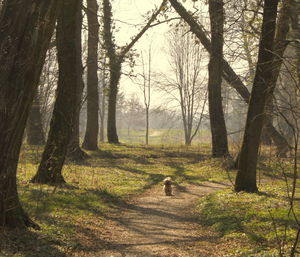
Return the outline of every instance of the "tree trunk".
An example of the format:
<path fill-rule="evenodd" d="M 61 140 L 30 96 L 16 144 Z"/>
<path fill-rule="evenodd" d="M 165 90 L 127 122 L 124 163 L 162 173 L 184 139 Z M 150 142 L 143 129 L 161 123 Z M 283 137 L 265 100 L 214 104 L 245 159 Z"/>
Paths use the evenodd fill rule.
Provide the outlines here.
<path fill-rule="evenodd" d="M 56 0 L 42 1 L 28 1 L 10 0 L 4 2 L 0 15 L 1 19 L 0 24 L 1 29 L 0 40 L 0 131 L 0 226 L 7 227 L 16 227 L 20 228 L 29 227 L 39 228 L 27 215 L 24 211 L 19 201 L 16 182 L 16 173 L 19 155 L 24 131 L 29 112 L 38 83 L 44 62 L 47 49 L 49 45 L 51 36 L 53 32 L 60 1 Z"/>
<path fill-rule="evenodd" d="M 102 84 L 101 95 L 102 93 L 101 102 L 100 119 L 100 142 L 102 142 L 102 144 L 105 140 L 105 126 L 106 102 L 106 86 L 105 77 L 105 73 L 103 73 Z"/>
<path fill-rule="evenodd" d="M 300 40 L 299 42 L 300 36 L 300 13 L 299 15 L 300 9 L 300 4 L 299 0 L 291 0 L 291 4 L 292 6 L 290 14 L 292 22 L 292 37 L 294 40 L 294 47 L 296 54 L 295 62 L 298 84 L 299 86 L 300 80 Z"/>
<path fill-rule="evenodd" d="M 145 141 L 146 145 L 150 144 L 149 143 L 149 108 L 147 107 L 145 108 L 146 116 L 146 126 Z"/>
<path fill-rule="evenodd" d="M 111 68 L 110 75 L 111 73 L 110 82 L 109 92 L 108 99 L 108 106 L 107 127 L 107 134 L 108 142 L 114 144 L 119 144 L 118 133 L 117 135 L 116 118 L 116 108 L 117 104 L 118 86 L 121 74 L 121 65 L 119 64 L 115 64 L 117 65 L 112 65 Z"/>
<path fill-rule="evenodd" d="M 205 32 L 202 28 L 203 26 L 198 24 L 190 13 L 176 0 L 169 0 L 173 7 L 177 12 L 189 25 L 191 30 L 197 37 L 208 52 L 211 53 L 211 43 Z M 239 77 L 225 59 L 223 59 L 223 77 L 237 92 L 244 100 L 244 101 L 249 104 L 250 94 L 247 88 Z M 273 125 L 269 123 L 270 121 L 266 119 L 266 123 L 268 130 L 268 132 L 272 138 L 275 144 L 280 141 L 283 144 L 276 145 L 277 149 L 277 152 L 282 154 L 286 153 L 289 148 L 289 145 L 286 139 L 275 129 Z"/>
<path fill-rule="evenodd" d="M 34 98 L 33 101 L 31 109 L 29 113 L 26 129 L 27 131 L 27 143 L 30 145 L 44 145 L 45 143 L 45 137 L 43 129 L 41 112 L 40 109 L 40 103 L 38 94 L 36 93 Z"/>
<path fill-rule="evenodd" d="M 77 46 L 78 42 L 78 30 L 81 29 L 79 22 L 78 15 L 81 15 L 81 0 L 64 0 L 63 7 L 61 13 L 58 19 L 56 32 L 57 52 L 59 71 L 57 94 L 51 121 L 49 133 L 45 149 L 43 153 L 41 162 L 38 169 L 37 174 L 33 177 L 32 182 L 36 183 L 57 184 L 63 184 L 65 181 L 62 175 L 62 169 L 65 159 L 69 142 L 73 133 L 75 118 L 78 106 L 78 84 L 81 80 L 81 70 L 77 70 L 81 63 L 79 50 Z"/>
<path fill-rule="evenodd" d="M 83 148 L 89 150 L 98 150 L 98 141 L 99 123 L 98 118 L 99 104 L 98 81 L 98 53 L 99 31 L 99 26 L 97 12 L 98 14 L 98 6 L 96 0 L 87 0 L 87 7 L 88 31 L 88 47 L 87 70 L 87 116 L 86 131 L 83 143 Z"/>
<path fill-rule="evenodd" d="M 244 135 L 238 166 L 238 171 L 235 183 L 235 189 L 238 193 L 239 191 L 256 192 L 258 189 L 256 183 L 256 170 L 259 147 L 264 115 L 265 107 L 268 98 L 272 96 L 275 86 L 272 81 L 274 58 L 273 52 L 274 46 L 274 40 L 276 24 L 277 10 L 278 0 L 265 0 L 261 37 L 259 48 L 258 60 L 254 82 L 249 105 Z"/>
<path fill-rule="evenodd" d="M 108 97 L 108 106 L 107 129 L 107 134 L 108 142 L 111 143 L 119 144 L 119 141 L 117 133 L 116 122 L 116 111 L 117 101 L 118 85 L 121 75 L 121 65 L 122 59 L 118 56 L 116 52 L 116 48 L 115 44 L 113 40 L 112 29 L 112 12 L 111 5 L 109 0 L 103 0 L 103 15 L 104 31 L 103 35 L 107 53 L 109 58 L 109 63 L 110 79 Z"/>
<path fill-rule="evenodd" d="M 79 129 L 80 123 L 80 112 L 82 105 L 82 95 L 84 87 L 84 83 L 82 77 L 83 69 L 82 60 L 81 55 L 82 57 L 82 38 L 81 34 L 82 30 L 82 15 L 77 15 L 78 21 L 78 27 L 76 41 L 77 39 L 77 45 L 76 43 L 77 51 L 79 62 L 76 64 L 78 64 L 78 68 L 77 68 L 79 72 L 78 76 L 78 80 L 79 80 L 77 84 L 78 87 L 77 92 L 77 97 L 76 112 L 74 120 L 74 126 L 73 131 L 67 151 L 67 157 L 73 161 L 78 162 L 79 162 L 83 161 L 89 157 L 88 154 L 83 151 L 80 147 L 80 133 Z"/>
<path fill-rule="evenodd" d="M 229 155 L 227 138 L 227 134 L 223 110 L 222 103 L 221 86 L 222 82 L 223 60 L 223 25 L 224 21 L 223 14 L 223 0 L 209 0 L 209 9 L 211 28 L 211 49 L 209 67 L 208 65 L 209 73 L 208 91 L 209 107 L 210 120 L 212 139 L 212 157 L 223 157 Z"/>
<path fill-rule="evenodd" d="M 157 16 L 164 10 L 168 0 L 163 0 L 160 6 L 152 15 L 146 24 L 135 37 L 134 36 L 130 43 L 120 49 L 123 49 L 117 54 L 115 43 L 113 39 L 112 26 L 112 9 L 110 0 L 103 0 L 103 37 L 108 58 L 109 58 L 110 80 L 109 89 L 108 106 L 107 135 L 109 143 L 119 144 L 116 125 L 116 112 L 117 100 L 118 86 L 121 75 L 121 70 L 122 64 L 126 55 L 131 49 L 135 44 L 144 34 L 151 26 L 152 22 L 156 20 Z"/>

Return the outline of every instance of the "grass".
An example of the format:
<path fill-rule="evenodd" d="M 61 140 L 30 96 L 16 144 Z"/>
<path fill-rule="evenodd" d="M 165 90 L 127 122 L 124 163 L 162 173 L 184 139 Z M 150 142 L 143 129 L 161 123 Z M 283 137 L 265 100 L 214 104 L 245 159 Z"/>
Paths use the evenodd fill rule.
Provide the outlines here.
<path fill-rule="evenodd" d="M 161 182 L 165 176 L 171 176 L 179 184 L 191 183 L 201 185 L 204 181 L 227 182 L 230 176 L 234 181 L 235 171 L 225 171 L 224 166 L 224 160 L 210 158 L 210 146 L 202 144 L 196 147 L 170 146 L 118 145 L 103 144 L 99 152 L 89 152 L 91 158 L 85 163 L 80 165 L 69 162 L 64 166 L 63 174 L 67 182 L 65 187 L 55 187 L 43 185 L 33 185 L 28 182 L 36 171 L 42 150 L 41 148 L 23 147 L 18 168 L 18 189 L 22 204 L 32 219 L 42 227 L 42 231 L 3 231 L 0 235 L 0 256 L 19 257 L 37 257 L 66 256 L 73 250 L 91 251 L 79 242 L 83 239 L 92 241 L 94 228 L 100 228 L 109 217 L 110 213 L 119 209 L 128 199 Z M 223 239 L 232 242 L 239 242 L 239 247 L 227 256 L 278 256 L 278 242 L 286 239 L 287 243 L 284 247 L 290 247 L 295 236 L 296 226 L 295 221 L 288 213 L 288 200 L 286 192 L 286 185 L 291 183 L 292 165 L 288 160 L 280 162 L 275 159 L 265 159 L 259 165 L 260 194 L 235 193 L 230 189 L 223 190 L 200 199 L 197 209 L 200 223 L 218 231 Z M 300 196 L 297 191 L 296 198 L 296 214 L 300 216 L 299 202 Z M 287 174 L 288 184 L 282 176 L 283 169 Z M 288 251 L 288 248 L 282 249 Z"/>
<path fill-rule="evenodd" d="M 0 234 L 0 256 L 18 257 L 57 256 L 67 256 L 68 252 L 81 247 L 80 242 L 82 235 L 87 232 L 87 228 L 100 227 L 107 218 L 110 212 L 116 210 L 125 203 L 127 199 L 161 182 L 165 176 L 171 176 L 177 183 L 200 183 L 206 180 L 215 180 L 226 177 L 216 160 L 211 160 L 208 154 L 209 148 L 201 146 L 201 152 L 198 147 L 168 146 L 154 146 L 148 147 L 140 145 L 115 145 L 103 144 L 99 152 L 89 152 L 91 158 L 84 164 L 79 165 L 69 162 L 64 166 L 63 174 L 67 182 L 66 187 L 56 187 L 44 185 L 37 185 L 29 183 L 30 178 L 34 175 L 37 169 L 42 149 L 27 146 L 23 147 L 18 168 L 18 189 L 22 204 L 29 216 L 41 226 L 42 231 L 5 231 Z M 88 251 L 90 249 L 82 249 Z"/>
<path fill-rule="evenodd" d="M 260 192 L 256 194 L 242 193 L 244 192 L 236 193 L 231 189 L 227 189 L 209 195 L 204 198 L 200 199 L 197 208 L 197 212 L 199 216 L 199 222 L 206 226 L 213 227 L 226 240 L 233 240 L 242 242 L 243 247 L 235 250 L 230 256 L 289 256 L 290 250 L 295 240 L 298 228 L 296 219 L 300 218 L 300 193 L 296 190 L 294 205 L 294 209 L 295 217 L 290 211 L 290 200 L 288 192 L 291 192 L 292 184 L 292 164 L 288 161 L 283 162 L 275 159 L 260 163 L 260 170 L 259 171 L 262 181 L 259 187 Z M 281 174 L 284 168 L 285 175 Z"/>
<path fill-rule="evenodd" d="M 168 128 L 170 129 L 149 129 L 149 140 L 150 144 L 155 145 L 161 145 L 163 141 L 165 145 L 169 145 L 176 146 L 179 144 L 184 144 L 184 133 L 182 129 Z M 119 134 L 121 141 L 125 143 L 136 144 L 141 144 L 145 143 L 145 129 L 138 130 L 134 130 L 120 129 Z M 205 142 L 210 142 L 210 131 L 203 129 L 199 131 L 193 140 L 193 145 L 199 144 Z"/>

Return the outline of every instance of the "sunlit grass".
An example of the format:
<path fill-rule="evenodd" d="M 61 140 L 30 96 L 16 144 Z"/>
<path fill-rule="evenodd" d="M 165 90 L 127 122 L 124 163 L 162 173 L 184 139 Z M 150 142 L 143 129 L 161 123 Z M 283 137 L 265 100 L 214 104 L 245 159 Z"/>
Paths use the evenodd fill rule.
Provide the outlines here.
<path fill-rule="evenodd" d="M 81 247 L 80 240 L 82 231 L 101 227 L 111 211 L 117 210 L 132 196 L 136 195 L 153 186 L 161 183 L 164 177 L 171 176 L 175 182 L 181 185 L 188 183 L 201 184 L 205 181 L 230 184 L 235 178 L 236 171 L 227 169 L 228 165 L 223 158 L 210 158 L 210 145 L 204 144 L 188 147 L 184 146 L 160 145 L 118 145 L 102 144 L 99 152 L 88 152 L 90 158 L 85 163 L 77 164 L 67 161 L 62 172 L 68 184 L 63 187 L 30 184 L 29 181 L 37 170 L 42 151 L 42 147 L 30 147 L 25 145 L 22 151 L 18 168 L 18 191 L 24 208 L 31 218 L 41 226 L 41 231 L 21 231 L 5 232 L 0 239 L 1 256 L 17 257 L 64 256 L 70 251 Z M 258 194 L 235 193 L 230 189 L 207 196 L 200 201 L 197 209 L 199 214 L 199 221 L 219 231 L 224 240 L 239 240 L 244 242 L 244 248 L 236 249 L 232 256 L 272 256 L 277 253 L 277 240 L 273 225 L 276 224 L 277 236 L 282 239 L 286 234 L 286 238 L 291 242 L 295 234 L 295 223 L 292 218 L 287 215 L 288 206 L 287 185 L 291 188 L 293 169 L 292 159 L 277 159 L 272 155 L 266 154 L 259 165 L 258 174 L 259 188 L 262 193 Z M 300 215 L 297 200 L 296 212 Z M 296 199 L 300 198 L 297 190 Z"/>
<path fill-rule="evenodd" d="M 0 239 L 1 256 L 28 256 L 33 257 L 42 256 L 64 256 L 66 252 L 75 247 L 80 247 L 79 233 L 88 226 L 100 226 L 106 218 L 110 211 L 117 209 L 124 204 L 126 199 L 162 182 L 165 176 L 171 176 L 178 183 L 199 183 L 206 180 L 214 179 L 219 176 L 219 179 L 226 178 L 219 161 L 211 160 L 209 156 L 209 147 L 205 145 L 191 147 L 166 145 L 162 146 L 126 145 L 118 145 L 102 144 L 99 152 L 87 152 L 92 157 L 82 164 L 77 164 L 67 161 L 62 172 L 68 185 L 61 187 L 56 187 L 44 185 L 37 185 L 28 183 L 37 170 L 43 148 L 23 146 L 17 173 L 18 181 L 18 189 L 23 207 L 30 217 L 41 226 L 42 231 L 35 231 L 21 232 L 17 238 L 15 233 L 5 233 L 5 241 Z"/>
<path fill-rule="evenodd" d="M 233 239 L 239 241 L 243 241 L 246 246 L 233 256 L 278 256 L 280 246 L 287 253 L 294 241 L 298 227 L 297 223 L 289 209 L 289 200 L 286 194 L 286 188 L 284 184 L 278 181 L 274 182 L 263 183 L 260 187 L 260 193 L 256 194 L 242 193 L 236 193 L 229 189 L 211 194 L 200 200 L 197 208 L 200 222 L 204 224 L 212 227 L 219 232 L 224 238 Z M 297 192 L 294 211 L 297 217 L 300 217 L 299 193 Z"/>

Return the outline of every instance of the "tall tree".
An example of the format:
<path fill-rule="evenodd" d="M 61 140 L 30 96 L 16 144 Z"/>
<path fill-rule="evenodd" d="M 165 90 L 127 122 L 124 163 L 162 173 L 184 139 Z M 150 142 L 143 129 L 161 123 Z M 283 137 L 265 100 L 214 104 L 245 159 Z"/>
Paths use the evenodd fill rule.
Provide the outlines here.
<path fill-rule="evenodd" d="M 79 162 L 84 160 L 88 158 L 88 154 L 83 151 L 80 147 L 80 133 L 79 129 L 80 125 L 80 112 L 82 105 L 83 101 L 82 100 L 82 95 L 84 87 L 84 84 L 82 76 L 79 76 L 78 79 L 80 80 L 77 84 L 77 94 L 76 112 L 74 120 L 74 124 L 72 135 L 68 146 L 67 155 L 68 158 L 74 161 L 78 161 Z M 82 54 L 82 38 L 81 34 L 82 30 L 82 18 L 81 11 L 79 11 L 79 15 L 77 15 L 78 22 L 78 26 L 76 40 L 76 45 L 77 49 L 76 51 L 79 56 L 83 55 Z M 83 72 L 83 68 L 82 59 L 80 56 L 79 61 L 77 63 L 78 66 L 77 70 L 80 71 L 80 74 L 84 73 Z"/>
<path fill-rule="evenodd" d="M 56 35 L 57 53 L 59 68 L 59 76 L 58 81 L 57 94 L 51 121 L 49 134 L 47 141 L 37 173 L 32 179 L 32 182 L 36 183 L 59 184 L 65 183 L 62 173 L 62 169 L 65 159 L 68 145 L 72 136 L 76 114 L 78 101 L 78 85 L 82 80 L 82 70 L 79 69 L 81 61 L 81 53 L 77 46 L 78 42 L 77 38 L 79 35 L 78 31 L 81 27 L 80 19 L 78 19 L 78 15 L 82 15 L 81 12 L 82 0 L 64 0 L 63 7 L 57 22 Z"/>
<path fill-rule="evenodd" d="M 130 43 L 123 47 L 121 49 L 119 53 L 117 53 L 116 46 L 114 40 L 112 28 L 112 9 L 111 5 L 110 0 L 103 0 L 103 24 L 104 22 L 103 35 L 107 55 L 109 59 L 109 63 L 110 79 L 108 91 L 108 107 L 107 128 L 107 132 L 108 142 L 118 144 L 119 142 L 116 125 L 116 110 L 118 90 L 118 86 L 121 75 L 121 71 L 122 65 L 126 56 L 131 49 L 135 44 L 144 34 L 151 26 L 152 22 L 153 22 L 164 8 L 168 0 L 163 0 L 161 5 L 152 15 L 145 26 L 141 30 L 132 40 Z"/>
<path fill-rule="evenodd" d="M 0 28 L 1 28 L 0 41 L 0 150 L 0 226 L 21 228 L 28 227 L 38 228 L 38 226 L 30 219 L 21 206 L 18 195 L 16 181 L 16 173 L 21 144 L 26 122 L 33 99 L 44 62 L 47 49 L 49 45 L 51 36 L 53 32 L 60 1 L 56 0 L 43 1 L 27 0 L 29 1 L 9 0 L 5 0 L 2 5 L 0 16 Z"/>
<path fill-rule="evenodd" d="M 198 23 L 192 15 L 185 9 L 183 5 L 178 2 L 178 0 L 169 0 L 172 6 L 176 11 L 185 21 L 190 27 L 191 32 L 195 34 L 201 43 L 210 54 L 211 52 L 211 43 L 209 39 L 206 35 L 206 33 L 202 25 Z M 240 78 L 234 71 L 227 61 L 223 58 L 223 72 L 222 76 L 228 83 L 232 87 L 236 90 L 239 95 L 243 98 L 246 103 L 249 103 L 250 98 L 250 94 L 247 88 L 243 82 Z M 266 125 L 268 133 L 276 145 L 278 154 L 285 155 L 289 149 L 289 145 L 287 141 L 274 127 L 272 123 L 267 118 Z"/>
<path fill-rule="evenodd" d="M 105 140 L 105 125 L 106 115 L 107 95 L 107 73 L 106 62 L 106 58 L 105 56 L 102 58 L 103 62 L 102 68 L 100 72 L 101 83 L 100 92 L 100 100 L 101 104 L 99 113 L 100 121 L 100 127 L 99 131 L 100 141 L 101 142 L 103 143 Z"/>
<path fill-rule="evenodd" d="M 99 32 L 98 11 L 98 7 L 97 0 L 87 0 L 87 7 L 88 31 L 88 46 L 87 69 L 87 117 L 86 130 L 84 140 L 82 145 L 84 149 L 91 150 L 98 150 L 98 141 L 99 123 L 98 118 L 99 104 L 98 81 L 98 52 Z"/>
<path fill-rule="evenodd" d="M 45 137 L 43 128 L 42 119 L 39 96 L 37 91 L 35 95 L 29 115 L 26 128 L 27 132 L 27 143 L 30 145 L 44 145 L 45 143 Z"/>
<path fill-rule="evenodd" d="M 239 158 L 238 169 L 235 184 L 235 190 L 240 191 L 255 192 L 258 190 L 256 182 L 256 167 L 261 134 L 262 130 L 265 107 L 268 100 L 272 96 L 275 86 L 272 82 L 272 78 L 274 65 L 274 55 L 273 51 L 274 47 L 274 41 L 276 24 L 278 0 L 265 0 L 264 5 L 263 20 L 262 25 L 258 59 L 254 81 L 253 88 L 251 94 L 242 146 Z"/>
<path fill-rule="evenodd" d="M 203 87 L 201 79 L 201 69 L 204 58 L 204 48 L 199 44 L 195 44 L 196 39 L 194 35 L 187 32 L 189 27 L 184 24 L 179 24 L 178 28 L 176 28 L 170 31 L 168 39 L 169 51 L 169 62 L 172 74 L 172 77 L 166 76 L 166 82 L 162 82 L 161 89 L 164 91 L 180 105 L 181 116 L 184 132 L 185 145 L 190 146 L 195 136 L 196 136 L 201 124 L 201 105 L 203 94 L 206 91 Z M 204 105 L 206 104 L 206 96 L 205 94 Z"/>
<path fill-rule="evenodd" d="M 151 45 L 149 45 L 148 54 L 148 69 L 146 72 L 146 64 L 144 60 L 143 53 L 144 52 L 141 52 L 142 70 L 142 79 L 143 81 L 141 87 L 143 93 L 145 112 L 146 131 L 145 134 L 145 144 L 148 145 L 149 143 L 149 115 L 151 100 L 151 77 L 152 73 L 151 69 L 152 61 L 152 50 Z"/>
<path fill-rule="evenodd" d="M 223 110 L 222 101 L 221 87 L 222 83 L 223 63 L 223 31 L 224 19 L 223 0 L 209 0 L 209 10 L 211 30 L 211 46 L 210 59 L 208 67 L 209 73 L 208 90 L 209 110 L 210 120 L 212 139 L 212 156 L 217 157 L 228 156 L 229 154 L 228 148 L 227 133 Z"/>

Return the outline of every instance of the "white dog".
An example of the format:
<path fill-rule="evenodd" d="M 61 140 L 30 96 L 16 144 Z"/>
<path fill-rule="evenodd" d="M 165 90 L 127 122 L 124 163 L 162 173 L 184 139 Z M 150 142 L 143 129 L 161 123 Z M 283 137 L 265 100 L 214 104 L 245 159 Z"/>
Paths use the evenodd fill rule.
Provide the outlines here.
<path fill-rule="evenodd" d="M 164 191 L 166 196 L 172 196 L 172 181 L 171 177 L 166 177 L 163 181 L 164 187 L 163 185 L 163 189 Z"/>

